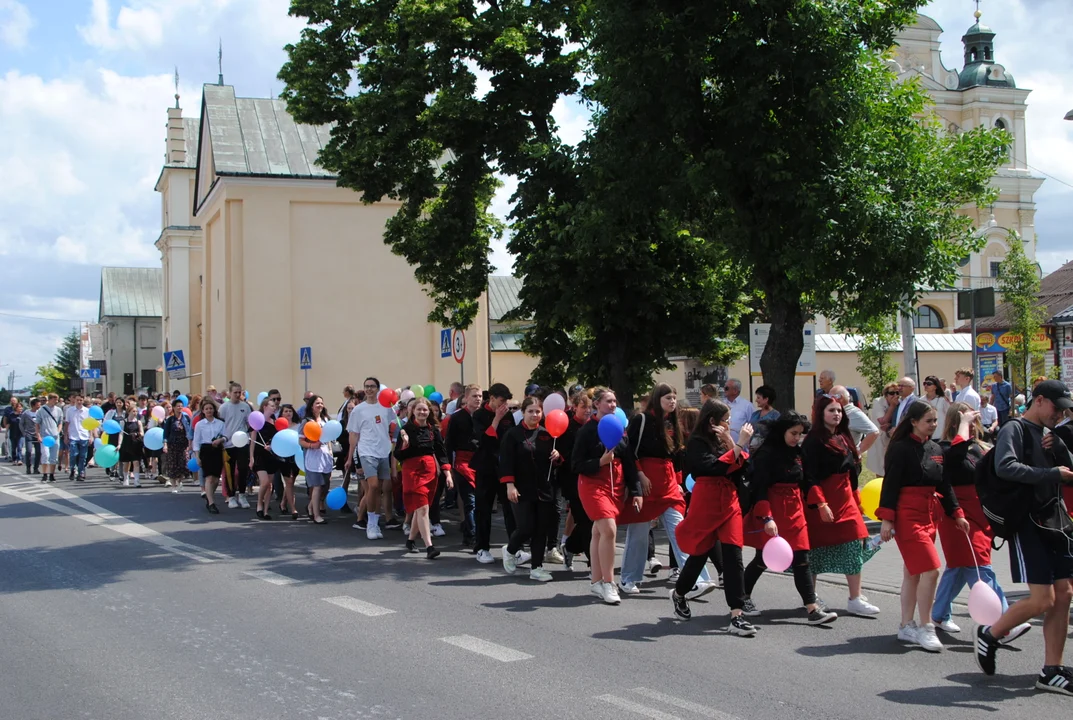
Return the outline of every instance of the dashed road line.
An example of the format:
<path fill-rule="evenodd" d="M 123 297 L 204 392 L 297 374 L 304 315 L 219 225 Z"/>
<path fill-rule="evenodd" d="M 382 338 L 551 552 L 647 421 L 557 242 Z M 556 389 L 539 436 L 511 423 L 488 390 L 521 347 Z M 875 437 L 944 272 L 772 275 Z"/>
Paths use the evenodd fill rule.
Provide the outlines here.
<path fill-rule="evenodd" d="M 243 574 L 269 583 L 273 585 L 282 586 L 291 585 L 300 583 L 300 581 L 268 570 L 254 570 L 250 571 L 245 571 Z"/>
<path fill-rule="evenodd" d="M 654 690 L 638 686 L 630 691 L 634 693 L 655 701 L 661 702 L 714 720 L 737 720 L 732 716 L 705 705 L 688 701 Z"/>
<path fill-rule="evenodd" d="M 376 617 L 395 613 L 394 610 L 389 609 L 348 596 L 337 596 L 339 597 L 323 598 L 325 602 L 353 611 L 368 617 Z"/>
<path fill-rule="evenodd" d="M 615 695 L 606 694 L 597 697 L 597 699 L 617 707 L 620 709 L 635 713 L 656 720 L 683 720 L 678 716 L 668 713 L 662 711 Z"/>
<path fill-rule="evenodd" d="M 503 662 L 511 662 L 530 659 L 534 656 L 469 635 L 460 635 L 442 638 L 442 641 L 460 648 Z"/>

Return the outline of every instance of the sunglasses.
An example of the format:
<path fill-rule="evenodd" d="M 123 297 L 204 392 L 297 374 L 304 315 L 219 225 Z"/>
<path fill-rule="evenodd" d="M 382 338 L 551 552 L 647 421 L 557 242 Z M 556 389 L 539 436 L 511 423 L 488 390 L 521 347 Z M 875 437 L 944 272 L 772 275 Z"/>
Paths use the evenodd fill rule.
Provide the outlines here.
<path fill-rule="evenodd" d="M 935 383 L 928 381 L 926 381 L 922 384 L 925 386 L 934 386 L 935 384 Z"/>
<path fill-rule="evenodd" d="M 900 394 L 895 390 L 890 390 L 892 391 L 887 391 L 886 390 L 885 395 L 890 396 L 894 396 Z"/>

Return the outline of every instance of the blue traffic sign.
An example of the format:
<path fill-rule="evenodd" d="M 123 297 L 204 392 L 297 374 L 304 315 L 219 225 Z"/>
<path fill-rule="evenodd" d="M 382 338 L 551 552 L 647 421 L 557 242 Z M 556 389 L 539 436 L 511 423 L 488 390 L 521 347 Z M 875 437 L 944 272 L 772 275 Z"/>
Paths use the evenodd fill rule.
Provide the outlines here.
<path fill-rule="evenodd" d="M 452 356 L 452 331 L 449 329 L 442 329 L 440 337 L 441 358 L 448 358 Z"/>
<path fill-rule="evenodd" d="M 300 348 L 299 352 L 300 370 L 308 370 L 312 368 L 311 351 L 311 347 L 308 346 Z"/>
<path fill-rule="evenodd" d="M 95 380 L 100 379 L 100 370 L 95 368 L 84 368 L 79 370 L 79 377 L 82 379 L 90 379 Z"/>
<path fill-rule="evenodd" d="M 169 351 L 164 353 L 164 368 L 168 375 L 173 379 L 180 379 L 186 376 L 186 365 L 182 349 L 174 351 Z"/>

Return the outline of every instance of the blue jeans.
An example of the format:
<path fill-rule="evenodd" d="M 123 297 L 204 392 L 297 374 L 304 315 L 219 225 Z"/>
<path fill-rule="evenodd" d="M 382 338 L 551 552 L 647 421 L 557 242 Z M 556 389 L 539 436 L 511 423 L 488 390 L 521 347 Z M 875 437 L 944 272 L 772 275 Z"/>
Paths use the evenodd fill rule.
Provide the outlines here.
<path fill-rule="evenodd" d="M 978 579 L 975 567 L 963 567 L 961 568 L 947 568 L 944 572 L 938 585 L 931 615 L 933 621 L 937 623 L 950 619 L 951 615 L 952 602 L 966 584 L 971 588 Z M 1007 600 L 991 566 L 982 564 L 979 568 L 980 576 L 997 594 L 1001 602 L 1003 613 L 1008 607 Z"/>
<path fill-rule="evenodd" d="M 647 557 L 649 534 L 649 522 L 626 524 L 626 542 L 621 567 L 621 582 L 625 584 L 631 582 L 636 584 L 642 582 Z M 683 566 L 687 557 L 678 547 L 675 530 L 684 517 L 674 508 L 668 508 L 661 515 L 672 552 L 678 561 L 679 567 Z M 699 582 L 710 582 L 710 576 L 706 568 L 700 572 Z"/>
<path fill-rule="evenodd" d="M 76 468 L 76 476 L 85 476 L 86 465 L 88 454 L 88 440 L 71 440 L 69 443 L 69 453 L 70 459 L 69 464 L 71 468 Z"/>

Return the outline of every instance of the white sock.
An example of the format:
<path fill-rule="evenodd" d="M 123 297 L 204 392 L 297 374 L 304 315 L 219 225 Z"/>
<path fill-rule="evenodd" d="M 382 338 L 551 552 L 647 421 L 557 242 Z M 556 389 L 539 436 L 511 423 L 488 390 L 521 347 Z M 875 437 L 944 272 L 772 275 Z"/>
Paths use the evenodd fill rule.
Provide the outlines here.
<path fill-rule="evenodd" d="M 138 472 L 134 472 L 133 474 L 134 482 L 137 483 L 140 481 L 140 473 Z"/>
<path fill-rule="evenodd" d="M 367 513 L 368 519 L 368 526 L 378 527 L 379 514 L 370 512 Z"/>
<path fill-rule="evenodd" d="M 564 546 L 567 541 L 569 536 L 564 534 L 561 538 L 561 542 L 560 544 Z"/>

